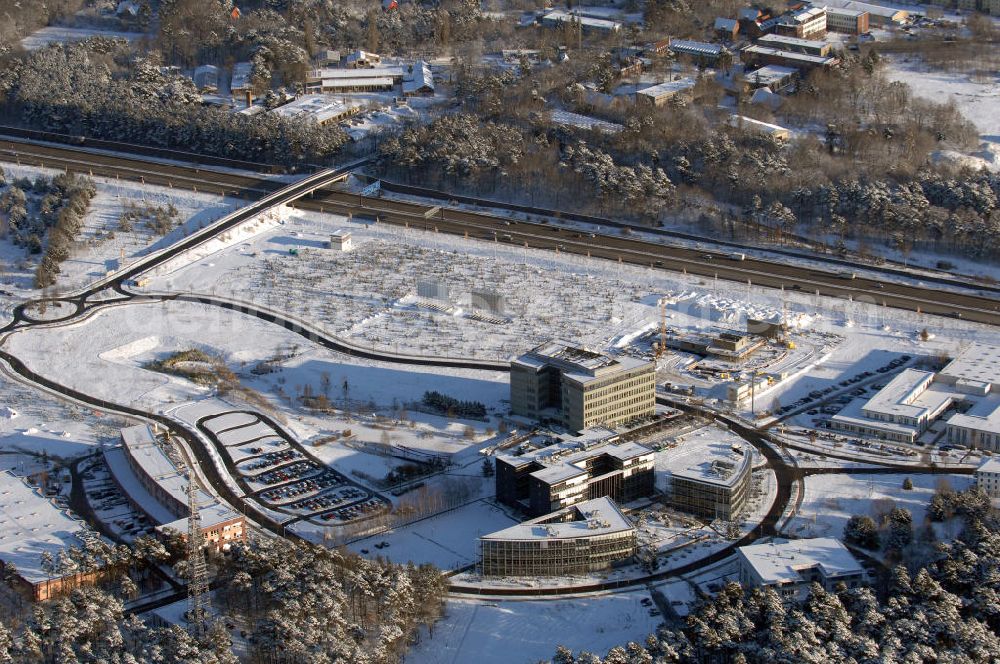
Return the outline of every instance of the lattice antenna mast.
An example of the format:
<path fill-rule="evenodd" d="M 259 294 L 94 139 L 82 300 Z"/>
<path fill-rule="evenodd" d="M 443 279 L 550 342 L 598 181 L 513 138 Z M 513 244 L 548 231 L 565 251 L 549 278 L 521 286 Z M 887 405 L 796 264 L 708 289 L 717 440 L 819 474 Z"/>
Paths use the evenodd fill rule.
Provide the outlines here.
<path fill-rule="evenodd" d="M 199 510 L 197 502 L 197 489 L 192 472 L 189 468 L 189 483 L 187 489 L 189 511 L 187 541 L 187 557 L 189 578 L 188 591 L 188 631 L 194 638 L 202 637 L 207 630 L 207 614 L 208 590 L 207 567 L 203 545 L 203 541 Z"/>

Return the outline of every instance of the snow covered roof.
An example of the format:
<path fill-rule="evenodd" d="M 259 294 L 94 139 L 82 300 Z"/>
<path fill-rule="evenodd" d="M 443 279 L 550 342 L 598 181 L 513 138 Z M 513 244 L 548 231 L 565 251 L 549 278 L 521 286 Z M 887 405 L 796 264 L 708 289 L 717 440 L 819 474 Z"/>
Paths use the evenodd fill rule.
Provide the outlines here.
<path fill-rule="evenodd" d="M 719 56 L 724 50 L 722 46 L 718 44 L 688 40 L 670 40 L 669 49 L 677 53 L 683 53 L 715 57 Z"/>
<path fill-rule="evenodd" d="M 665 96 L 670 96 L 694 88 L 697 82 L 694 78 L 685 78 L 678 80 L 665 82 L 642 89 L 638 90 L 636 94 L 656 99 Z"/>
<path fill-rule="evenodd" d="M 622 125 L 575 113 L 568 111 L 558 109 L 552 111 L 551 116 L 553 122 L 562 125 L 576 127 L 588 130 L 598 130 L 610 133 L 617 133 L 625 129 Z"/>
<path fill-rule="evenodd" d="M 403 89 L 404 94 L 410 94 L 426 90 L 433 92 L 435 88 L 433 75 L 430 67 L 427 62 L 421 60 L 413 64 L 412 72 L 404 76 Z"/>
<path fill-rule="evenodd" d="M 844 9 L 851 9 L 866 12 L 873 16 L 878 16 L 885 19 L 897 22 L 903 21 L 908 15 L 908 11 L 890 7 L 860 2 L 853 0 L 819 0 L 816 5 L 828 8 L 833 7 Z"/>
<path fill-rule="evenodd" d="M 614 32 L 620 31 L 621 23 L 615 21 L 591 17 L 580 14 L 574 11 L 567 11 L 558 9 L 547 13 L 542 18 L 543 22 L 556 23 L 564 23 L 572 21 L 578 21 L 581 27 L 590 29 Z"/>
<path fill-rule="evenodd" d="M 825 7 L 810 7 L 798 11 L 790 15 L 786 15 L 781 18 L 782 23 L 789 24 L 803 24 L 818 18 L 826 13 Z"/>
<path fill-rule="evenodd" d="M 312 121 L 322 125 L 350 114 L 362 104 L 356 102 L 344 101 L 328 95 L 318 94 L 310 94 L 300 96 L 288 103 L 276 108 L 271 112 L 283 117 Z"/>
<path fill-rule="evenodd" d="M 361 62 L 380 62 L 382 57 L 377 54 L 361 50 L 357 50 L 343 57 L 343 62 L 346 64 L 355 64 Z"/>
<path fill-rule="evenodd" d="M 609 497 L 603 497 L 582 502 L 559 511 L 483 536 L 482 540 L 531 540 L 574 539 L 634 531 L 634 526 Z M 575 520 L 549 523 L 542 523 L 557 518 L 562 515 L 571 516 Z"/>
<path fill-rule="evenodd" d="M 775 65 L 766 65 L 744 75 L 743 77 L 745 81 L 766 86 L 770 86 L 781 83 L 789 78 L 798 74 L 798 70 L 794 68 Z"/>
<path fill-rule="evenodd" d="M 797 540 L 775 540 L 769 543 L 744 546 L 737 549 L 742 564 L 750 566 L 764 585 L 798 583 L 803 580 L 801 572 L 817 568 L 826 579 L 831 580 L 839 577 L 859 575 L 864 573 L 862 566 L 839 540 L 832 538 L 814 538 Z"/>
<path fill-rule="evenodd" d="M 757 131 L 761 133 L 766 133 L 778 139 L 788 139 L 790 135 L 790 130 L 781 126 L 757 120 L 746 116 L 738 115 L 732 115 L 729 119 L 729 124 L 735 127 L 740 127 Z"/>
<path fill-rule="evenodd" d="M 960 351 L 939 373 L 939 377 L 946 382 L 953 383 L 960 379 L 990 384 L 995 388 L 1000 388 L 1000 347 L 976 342 L 971 344 Z"/>
<path fill-rule="evenodd" d="M 918 419 L 927 415 L 930 409 L 925 405 L 913 403 L 915 399 L 928 387 L 934 376 L 932 372 L 908 368 L 898 374 L 887 384 L 865 403 L 863 410 L 874 413 Z"/>
<path fill-rule="evenodd" d="M 990 395 L 986 397 L 976 401 L 968 411 L 952 415 L 947 421 L 947 425 L 994 434 L 1000 434 L 1000 395 Z"/>
<path fill-rule="evenodd" d="M 209 528 L 216 525 L 239 518 L 241 514 L 221 504 L 216 504 L 199 509 L 199 516 L 202 529 Z M 181 533 L 188 533 L 188 522 L 186 517 L 157 526 L 157 529 L 162 531 L 168 528 Z"/>
<path fill-rule="evenodd" d="M 714 24 L 714 29 L 717 31 L 722 31 L 731 32 L 737 29 L 738 25 L 738 20 L 720 17 L 716 17 Z"/>
<path fill-rule="evenodd" d="M 559 369 L 564 379 L 580 383 L 606 378 L 609 374 L 627 371 L 648 365 L 652 367 L 652 362 L 625 355 L 613 357 L 607 354 L 593 351 L 560 340 L 553 340 L 542 344 L 517 358 L 514 362 L 522 366 L 539 370 L 550 365 Z"/>
<path fill-rule="evenodd" d="M 41 567 L 41 554 L 46 551 L 54 557 L 61 551 L 70 546 L 82 546 L 83 542 L 78 535 L 84 528 L 82 523 L 56 507 L 36 490 L 28 486 L 23 479 L 7 470 L 0 484 L 0 559 L 16 566 L 18 574 L 27 581 L 34 583 L 45 581 L 50 577 Z"/>
<path fill-rule="evenodd" d="M 772 34 L 762 35 L 757 41 L 758 44 L 769 45 L 779 48 L 782 46 L 789 46 L 806 49 L 821 49 L 828 48 L 829 44 L 825 41 L 805 39 L 789 36 Z"/>
<path fill-rule="evenodd" d="M 1000 473 L 1000 458 L 990 458 L 985 461 L 977 468 L 976 472 L 995 473 Z"/>
<path fill-rule="evenodd" d="M 775 56 L 780 57 L 789 62 L 801 63 L 805 65 L 832 65 L 838 62 L 836 58 L 824 56 L 818 56 L 790 51 L 777 48 L 759 45 L 754 45 L 743 49 L 743 53 L 762 55 Z"/>
<path fill-rule="evenodd" d="M 681 478 L 724 487 L 734 486 L 751 466 L 753 457 L 752 448 L 742 440 L 736 439 L 720 440 L 715 429 L 706 429 L 706 435 L 689 437 L 676 447 L 661 452 L 656 459 L 656 471 L 667 471 L 671 478 Z"/>

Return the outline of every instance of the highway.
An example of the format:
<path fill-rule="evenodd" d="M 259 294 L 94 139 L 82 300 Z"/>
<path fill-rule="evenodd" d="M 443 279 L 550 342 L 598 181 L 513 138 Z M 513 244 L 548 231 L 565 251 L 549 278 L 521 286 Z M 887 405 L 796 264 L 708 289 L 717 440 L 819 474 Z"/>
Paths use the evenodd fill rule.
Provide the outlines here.
<path fill-rule="evenodd" d="M 982 294 L 982 289 L 956 281 L 953 292 L 936 283 L 904 283 L 868 278 L 847 278 L 841 270 L 796 265 L 788 260 L 731 259 L 732 252 L 662 245 L 617 232 L 577 232 L 549 224 L 512 220 L 503 216 L 441 206 L 430 219 L 431 206 L 403 201 L 367 197 L 320 187 L 308 198 L 296 201 L 296 208 L 365 216 L 387 223 L 517 246 L 546 249 L 670 271 L 685 272 L 702 277 L 842 299 L 996 325 L 1000 325 L 1000 300 Z M 112 155 L 67 147 L 19 143 L 12 140 L 0 140 L 0 159 L 84 173 L 241 197 L 249 201 L 272 194 L 284 184 L 279 181 L 116 154 Z M 942 325 L 942 321 L 928 322 L 928 326 Z"/>

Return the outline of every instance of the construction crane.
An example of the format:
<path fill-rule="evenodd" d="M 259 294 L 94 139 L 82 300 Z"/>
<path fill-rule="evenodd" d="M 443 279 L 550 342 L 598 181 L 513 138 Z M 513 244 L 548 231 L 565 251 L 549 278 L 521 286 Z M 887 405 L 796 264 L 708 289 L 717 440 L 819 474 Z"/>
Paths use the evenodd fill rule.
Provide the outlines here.
<path fill-rule="evenodd" d="M 654 356 L 658 359 L 665 355 L 667 348 L 666 304 L 666 298 L 661 297 L 658 302 L 660 310 L 660 334 L 658 344 L 654 344 Z"/>

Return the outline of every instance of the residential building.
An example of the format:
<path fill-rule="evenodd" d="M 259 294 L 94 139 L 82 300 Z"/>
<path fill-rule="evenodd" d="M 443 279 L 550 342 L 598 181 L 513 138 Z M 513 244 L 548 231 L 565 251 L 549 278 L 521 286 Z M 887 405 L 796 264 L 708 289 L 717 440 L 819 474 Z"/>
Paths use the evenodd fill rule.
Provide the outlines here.
<path fill-rule="evenodd" d="M 168 452 L 168 441 L 159 437 L 148 425 L 137 425 L 120 430 L 121 446 L 104 450 L 105 460 L 116 484 L 132 505 L 152 522 L 163 528 L 169 527 L 184 533 L 187 531 L 186 520 L 189 514 L 188 503 L 188 475 L 177 466 Z M 206 547 L 222 550 L 237 542 L 246 541 L 245 518 L 199 488 L 195 498 L 202 521 L 202 532 Z"/>
<path fill-rule="evenodd" d="M 608 496 L 620 502 L 628 502 L 651 494 L 654 489 L 654 451 L 634 442 L 620 443 L 617 432 L 601 427 L 596 427 L 576 437 L 565 437 L 560 443 L 524 454 L 498 454 L 496 460 L 496 496 L 500 502 L 527 510 L 533 515 L 538 516 L 587 500 Z"/>
<path fill-rule="evenodd" d="M 869 23 L 871 27 L 885 28 L 905 24 L 909 18 L 909 12 L 895 7 L 867 3 L 854 0 L 818 0 L 813 3 L 815 7 L 850 9 L 867 12 L 869 16 Z"/>
<path fill-rule="evenodd" d="M 273 113 L 282 117 L 304 121 L 313 122 L 321 126 L 328 125 L 360 112 L 362 108 L 361 103 L 348 101 L 328 95 L 318 94 L 306 94 L 273 109 Z"/>
<path fill-rule="evenodd" d="M 1000 459 L 994 458 L 990 458 L 983 462 L 975 472 L 975 476 L 976 486 L 979 488 L 991 498 L 1000 498 Z"/>
<path fill-rule="evenodd" d="M 577 23 L 583 32 L 594 33 L 618 33 L 623 25 L 617 21 L 586 16 L 572 10 L 564 10 L 558 9 L 549 12 L 542 16 L 541 25 L 548 27 L 559 27 L 568 23 Z"/>
<path fill-rule="evenodd" d="M 758 45 L 753 45 L 741 50 L 741 59 L 749 67 L 759 67 L 765 65 L 773 65 L 784 66 L 804 70 L 809 70 L 821 67 L 832 67 L 840 61 L 834 57 L 816 56 Z"/>
<path fill-rule="evenodd" d="M 768 34 L 762 36 L 757 40 L 757 44 L 782 50 L 817 56 L 829 56 L 834 46 L 828 42 L 810 39 L 804 39 L 796 37 L 779 34 Z"/>
<path fill-rule="evenodd" d="M 557 341 L 553 341 L 540 345 L 511 363 L 511 409 L 513 414 L 538 419 L 552 411 L 572 431 L 581 431 L 595 425 L 617 426 L 638 418 L 652 415 L 655 411 L 655 362 L 635 358 L 625 355 L 614 357 Z"/>
<path fill-rule="evenodd" d="M 97 572 L 80 572 L 54 571 L 43 567 L 41 555 L 47 554 L 57 561 L 61 553 L 72 546 L 83 548 L 85 538 L 98 535 L 86 529 L 85 524 L 66 510 L 59 509 L 37 489 L 27 485 L 24 479 L 6 470 L 0 478 L 0 558 L 4 563 L 12 565 L 16 571 L 11 579 L 13 588 L 29 600 L 34 601 L 48 600 L 83 584 L 92 583 L 96 578 Z"/>
<path fill-rule="evenodd" d="M 819 583 L 826 591 L 834 591 L 840 582 L 849 588 L 859 587 L 867 581 L 863 567 L 839 540 L 832 538 L 812 538 L 814 539 L 788 540 L 776 539 L 769 543 L 744 546 L 737 549 L 740 583 L 746 588 L 772 587 L 786 603 L 801 602 L 807 598 L 811 583 Z"/>
<path fill-rule="evenodd" d="M 857 35 L 869 32 L 870 19 L 870 15 L 867 10 L 834 7 L 829 5 L 827 8 L 827 27 L 828 31 Z"/>
<path fill-rule="evenodd" d="M 804 8 L 781 17 L 775 27 L 775 32 L 781 35 L 795 37 L 802 39 L 810 39 L 825 36 L 827 29 L 826 7 L 815 7 Z"/>
<path fill-rule="evenodd" d="M 577 504 L 480 538 L 480 572 L 486 576 L 550 576 L 588 573 L 603 570 L 634 556 L 637 545 L 635 528 L 613 501 L 607 498 L 599 498 Z"/>
<path fill-rule="evenodd" d="M 636 104 L 656 107 L 663 106 L 673 98 L 690 98 L 697 81 L 691 77 L 678 80 L 665 82 L 636 91 Z"/>
<path fill-rule="evenodd" d="M 673 507 L 707 519 L 736 520 L 744 511 L 749 498 L 752 476 L 753 448 L 743 441 L 720 442 L 720 436 L 708 435 L 687 438 L 676 447 L 662 452 L 655 461 L 656 472 L 664 476 L 664 484 Z"/>

